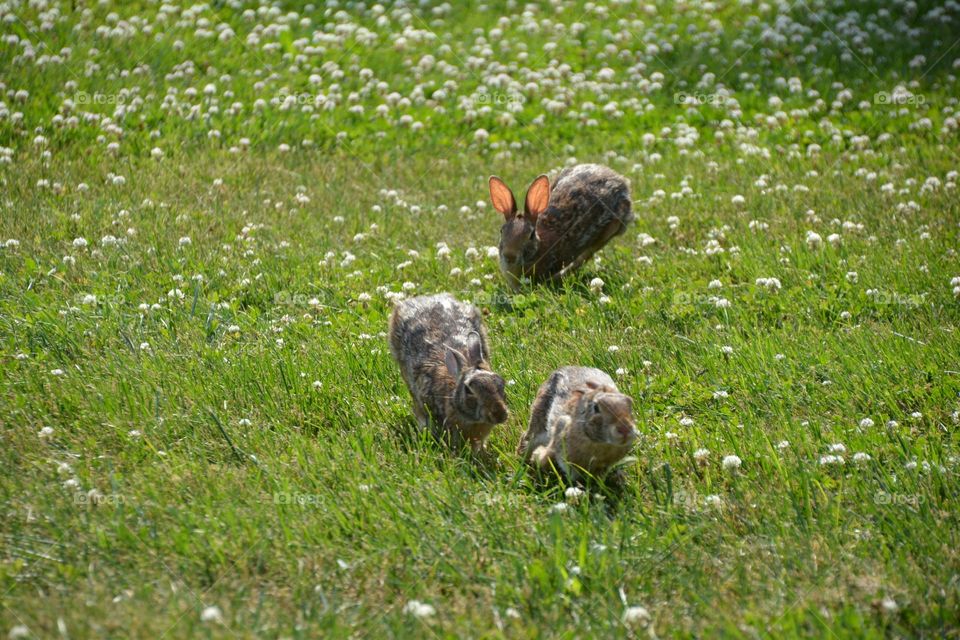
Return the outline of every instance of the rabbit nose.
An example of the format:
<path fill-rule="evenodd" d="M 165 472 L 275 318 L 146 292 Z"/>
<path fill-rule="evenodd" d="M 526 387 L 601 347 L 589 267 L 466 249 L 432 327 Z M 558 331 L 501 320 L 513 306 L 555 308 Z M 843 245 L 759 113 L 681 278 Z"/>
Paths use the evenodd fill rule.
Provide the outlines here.
<path fill-rule="evenodd" d="M 493 416 L 498 423 L 506 422 L 508 415 L 508 409 L 504 406 L 499 406 L 494 410 L 494 414 Z"/>
<path fill-rule="evenodd" d="M 629 438 L 633 436 L 635 432 L 634 426 L 632 424 L 620 423 L 617 427 L 618 432 L 625 438 Z"/>

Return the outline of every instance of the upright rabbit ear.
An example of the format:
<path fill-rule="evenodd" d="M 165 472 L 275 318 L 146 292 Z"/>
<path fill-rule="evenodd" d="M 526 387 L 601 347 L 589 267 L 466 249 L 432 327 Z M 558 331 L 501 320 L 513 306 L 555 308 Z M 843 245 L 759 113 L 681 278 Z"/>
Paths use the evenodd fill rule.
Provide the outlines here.
<path fill-rule="evenodd" d="M 465 358 L 461 352 L 446 346 L 445 355 L 445 365 L 450 375 L 456 380 L 459 376 L 460 371 L 465 365 Z"/>
<path fill-rule="evenodd" d="M 483 362 L 483 356 L 482 345 L 479 333 L 473 331 L 468 338 L 468 358 L 471 364 L 475 366 Z"/>
<path fill-rule="evenodd" d="M 546 210 L 549 202 L 550 192 L 550 184 L 547 175 L 539 175 L 533 182 L 527 192 L 525 200 L 525 215 L 534 222 L 536 222 L 537 217 Z"/>
<path fill-rule="evenodd" d="M 516 214 L 517 210 L 516 202 L 511 190 L 507 186 L 498 176 L 491 176 L 489 179 L 489 188 L 491 201 L 495 209 L 508 219 L 512 218 Z"/>

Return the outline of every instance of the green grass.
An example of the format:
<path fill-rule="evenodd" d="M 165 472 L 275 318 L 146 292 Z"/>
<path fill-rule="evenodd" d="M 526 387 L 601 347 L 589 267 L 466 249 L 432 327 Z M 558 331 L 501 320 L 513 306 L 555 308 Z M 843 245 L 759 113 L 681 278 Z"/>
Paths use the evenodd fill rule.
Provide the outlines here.
<path fill-rule="evenodd" d="M 916 10 L 873 4 L 811 2 L 781 7 L 719 2 L 712 13 L 699 3 L 617 4 L 600 16 L 589 2 L 565 0 L 533 10 L 538 29 L 523 27 L 523 3 L 454 3 L 446 13 L 385 3 L 388 24 L 356 3 L 311 12 L 294 2 L 249 20 L 225 2 L 159 22 L 157 2 L 82 6 L 53 2 L 61 18 L 34 6 L 13 9 L 1 32 L 32 41 L 33 59 L 8 38 L 0 47 L 0 146 L 12 150 L 0 176 L 0 633 L 36 637 L 776 637 L 957 637 L 960 620 L 957 435 L 960 400 L 960 303 L 952 280 L 960 275 L 955 31 L 920 1 Z M 449 291 L 484 308 L 495 368 L 507 381 L 511 418 L 489 440 L 497 463 L 483 467 L 414 435 L 410 399 L 384 341 L 392 296 Z M 607 163 L 631 179 L 637 224 L 560 287 L 508 291 L 487 248 L 497 243 L 498 216 L 485 201 L 487 175 L 497 172 L 520 194 L 535 175 L 573 161 Z M 589 498 L 558 513 L 564 487 L 535 487 L 514 452 L 537 388 L 555 367 L 569 364 L 602 367 L 633 397 L 640 436 L 623 500 Z M 517 90 L 525 97 L 512 125 L 497 121 L 506 104 L 469 115 L 460 100 L 473 94 L 503 101 Z M 283 110 L 270 99 L 300 93 L 343 96 L 331 111 Z M 95 31 L 139 16 L 155 31 L 111 39 Z M 677 105 L 676 92 L 715 96 L 728 90 L 739 105 Z M 224 43 L 197 35 L 197 18 L 229 24 L 237 35 Z M 340 43 L 323 41 L 348 22 L 380 34 L 368 45 L 352 29 Z M 915 96 L 893 107 L 875 96 L 902 84 Z M 379 118 L 375 111 L 394 90 L 412 100 Z M 627 606 L 646 607 L 649 625 L 624 623 Z M 434 606 L 435 615 L 421 619 L 404 610 L 412 599 Z M 167 77 L 187 59 L 195 63 L 192 77 Z M 743 459 L 738 474 L 723 469 L 727 454 Z M 71 47 L 63 64 L 36 62 Z M 613 100 L 624 115 L 606 118 L 602 107 Z M 661 89 L 641 88 L 656 72 L 663 74 Z M 398 52 L 392 39 L 407 28 L 407 48 Z M 763 37 L 778 21 L 786 40 Z M 774 292 L 756 282 L 772 276 L 782 285 Z M 450 80 L 455 84 L 432 104 L 431 94 Z M 699 134 L 683 147 L 681 124 Z M 221 620 L 203 620 L 208 607 L 219 607 Z M 802 79 L 796 94 L 777 80 Z M 615 78 L 591 84 L 604 66 Z M 426 53 L 438 64 L 414 70 Z M 820 464 L 832 452 L 843 465 Z"/>

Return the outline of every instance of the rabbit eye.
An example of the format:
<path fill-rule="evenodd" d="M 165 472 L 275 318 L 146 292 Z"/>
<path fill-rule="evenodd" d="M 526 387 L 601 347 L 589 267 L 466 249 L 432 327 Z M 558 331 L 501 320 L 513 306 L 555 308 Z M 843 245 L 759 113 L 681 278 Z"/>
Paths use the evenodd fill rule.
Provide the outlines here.
<path fill-rule="evenodd" d="M 464 388 L 466 396 L 471 397 L 475 396 L 474 392 L 470 386 L 465 386 Z"/>
<path fill-rule="evenodd" d="M 599 403 L 593 402 L 592 405 L 592 412 L 595 416 L 596 415 L 600 413 L 600 408 L 598 404 Z"/>
<path fill-rule="evenodd" d="M 529 237 L 531 240 L 535 238 L 536 236 L 536 230 L 535 228 L 530 231 Z"/>

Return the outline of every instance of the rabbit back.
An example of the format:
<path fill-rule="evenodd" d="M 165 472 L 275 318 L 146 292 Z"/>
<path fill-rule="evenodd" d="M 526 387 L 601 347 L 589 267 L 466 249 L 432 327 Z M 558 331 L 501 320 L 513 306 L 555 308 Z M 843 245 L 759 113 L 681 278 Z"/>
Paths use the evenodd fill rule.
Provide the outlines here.
<path fill-rule="evenodd" d="M 557 178 L 552 188 L 548 209 L 537 219 L 537 233 L 540 243 L 539 254 L 536 267 L 537 274 L 549 275 L 557 273 L 565 266 L 575 262 L 577 258 L 603 242 L 603 236 L 612 226 L 615 230 L 614 235 L 622 234 L 627 225 L 634 220 L 628 183 L 620 174 L 605 166 L 594 164 L 582 164 L 564 169 Z"/>
<path fill-rule="evenodd" d="M 456 380 L 450 375 L 444 362 L 447 347 L 466 353 L 471 333 L 478 334 L 484 358 L 488 354 L 486 337 L 479 310 L 472 305 L 459 301 L 449 293 L 407 299 L 397 304 L 390 321 L 389 338 L 391 352 L 415 401 L 428 410 L 433 419 L 442 425 L 448 416 L 450 399 L 456 386 Z"/>

